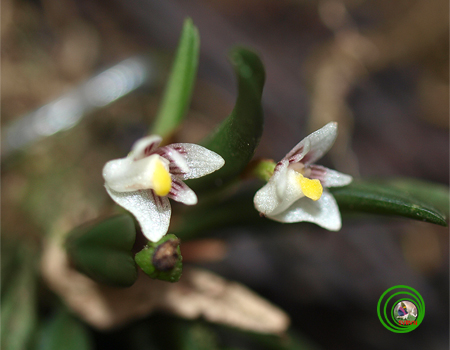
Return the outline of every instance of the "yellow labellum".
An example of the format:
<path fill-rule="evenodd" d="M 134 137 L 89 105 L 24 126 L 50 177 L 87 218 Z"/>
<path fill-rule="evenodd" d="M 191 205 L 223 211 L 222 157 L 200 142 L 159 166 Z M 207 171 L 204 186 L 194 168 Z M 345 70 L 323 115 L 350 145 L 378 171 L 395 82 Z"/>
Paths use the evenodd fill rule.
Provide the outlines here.
<path fill-rule="evenodd" d="M 170 174 L 166 169 L 161 161 L 157 158 L 153 175 L 153 189 L 158 196 L 166 196 L 170 191 L 172 182 Z"/>
<path fill-rule="evenodd" d="M 297 174 L 297 179 L 301 187 L 303 194 L 307 197 L 315 201 L 317 201 L 321 197 L 323 192 L 323 188 L 319 180 L 317 179 L 309 179 L 300 174 Z"/>

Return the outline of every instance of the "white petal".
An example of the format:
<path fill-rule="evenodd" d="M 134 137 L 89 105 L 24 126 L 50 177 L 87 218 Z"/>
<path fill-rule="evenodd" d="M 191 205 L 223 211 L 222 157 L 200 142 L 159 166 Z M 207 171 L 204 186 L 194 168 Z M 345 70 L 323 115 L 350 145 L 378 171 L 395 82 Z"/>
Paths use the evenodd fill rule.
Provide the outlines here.
<path fill-rule="evenodd" d="M 184 158 L 189 168 L 188 172 L 179 175 L 183 180 L 188 179 L 192 179 L 201 177 L 211 173 L 221 168 L 225 163 L 224 159 L 216 153 L 196 144 L 182 143 L 175 144 L 169 146 L 179 152 Z"/>
<path fill-rule="evenodd" d="M 311 165 L 307 168 L 311 170 L 309 178 L 314 179 L 319 179 L 324 187 L 339 187 L 347 185 L 351 183 L 353 179 L 352 176 L 345 174 L 339 172 L 322 166 L 316 165 Z"/>
<path fill-rule="evenodd" d="M 141 227 L 144 236 L 151 241 L 156 242 L 160 239 L 167 233 L 170 223 L 171 209 L 169 201 L 167 197 L 162 197 L 156 196 L 152 190 L 143 190 L 131 192 L 116 192 L 105 184 L 105 187 L 108 193 L 115 202 L 130 212 L 135 216 Z"/>
<path fill-rule="evenodd" d="M 161 160 L 168 170 L 168 161 L 156 154 L 144 158 L 136 161 L 129 157 L 110 161 L 106 163 L 103 169 L 103 177 L 110 188 L 119 192 L 127 192 L 152 188 L 152 184 L 154 171 L 157 161 Z"/>
<path fill-rule="evenodd" d="M 136 141 L 132 147 L 131 152 L 129 156 L 135 160 L 139 160 L 152 154 L 158 147 L 162 140 L 161 136 L 156 135 L 152 135 L 140 139 Z"/>
<path fill-rule="evenodd" d="M 172 188 L 168 196 L 170 198 L 174 200 L 182 203 L 186 205 L 193 205 L 197 204 L 198 200 L 196 195 L 194 191 L 187 186 L 182 180 L 172 177 Z"/>
<path fill-rule="evenodd" d="M 280 213 L 287 209 L 293 203 L 303 196 L 303 193 L 294 170 L 285 168 L 285 170 L 275 173 L 266 185 L 257 192 L 254 198 L 254 203 L 257 210 L 262 213 L 268 216 L 272 216 Z"/>
<path fill-rule="evenodd" d="M 321 198 L 316 201 L 314 201 L 306 197 L 301 198 L 286 210 L 278 215 L 266 215 L 270 218 L 276 221 L 287 223 L 301 222 L 305 221 L 314 223 L 322 227 L 331 231 L 338 231 L 341 227 L 341 217 L 338 206 L 333 196 L 329 192 L 324 191 Z"/>
<path fill-rule="evenodd" d="M 337 134 L 337 122 L 330 122 L 320 129 L 312 133 L 305 138 L 290 151 L 283 159 L 289 159 L 293 157 L 295 158 L 295 162 L 301 161 L 304 164 L 309 164 L 313 163 L 319 159 L 330 149 L 334 142 L 336 138 Z"/>

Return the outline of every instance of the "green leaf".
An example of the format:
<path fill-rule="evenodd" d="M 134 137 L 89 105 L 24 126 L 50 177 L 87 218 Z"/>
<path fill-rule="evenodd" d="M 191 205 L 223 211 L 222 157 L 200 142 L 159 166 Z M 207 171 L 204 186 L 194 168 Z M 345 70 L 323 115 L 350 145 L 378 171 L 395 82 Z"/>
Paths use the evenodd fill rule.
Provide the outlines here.
<path fill-rule="evenodd" d="M 136 232 L 134 222 L 130 215 L 124 214 L 112 217 L 100 222 L 91 223 L 77 228 L 70 233 L 66 242 L 67 251 L 73 263 L 78 270 L 98 282 L 120 287 L 127 287 L 132 285 L 135 281 L 137 277 L 137 270 L 131 250 L 135 242 Z"/>
<path fill-rule="evenodd" d="M 77 319 L 65 310 L 61 309 L 51 320 L 44 325 L 41 336 L 38 349 L 41 350 L 86 350 L 94 348 L 89 333 L 86 327 Z"/>
<path fill-rule="evenodd" d="M 180 241 L 174 234 L 167 234 L 157 242 L 149 242 L 144 249 L 135 255 L 135 260 L 144 272 L 152 278 L 172 282 L 176 282 L 181 278 L 182 270 L 182 258 L 180 248 Z"/>
<path fill-rule="evenodd" d="M 197 71 L 199 54 L 200 38 L 197 29 L 189 18 L 185 20 L 175 59 L 159 110 L 151 132 L 153 134 L 157 134 L 165 138 L 171 135 L 181 122 L 190 103 L 192 93 L 195 81 Z"/>
<path fill-rule="evenodd" d="M 247 49 L 238 47 L 231 51 L 230 60 L 238 80 L 238 97 L 233 111 L 222 123 L 201 145 L 221 155 L 225 160 L 225 165 L 217 171 L 205 177 L 188 181 L 189 186 L 196 191 L 217 187 L 234 178 L 242 172 L 253 156 L 255 150 L 259 143 L 263 129 L 263 113 L 261 103 L 261 99 L 265 78 L 264 66 L 257 54 Z"/>
<path fill-rule="evenodd" d="M 424 202 L 429 203 L 446 215 L 448 219 L 449 215 L 449 208 L 450 204 L 449 187 L 443 184 L 433 183 L 417 179 L 407 178 L 398 178 L 378 182 L 381 184 L 386 184 L 394 187 Z"/>
<path fill-rule="evenodd" d="M 354 182 L 346 187 L 330 188 L 330 190 L 336 199 L 341 209 L 379 214 L 396 215 L 440 225 L 447 226 L 445 218 L 443 214 L 432 206 L 415 198 L 400 190 L 394 187 L 374 182 Z"/>
<path fill-rule="evenodd" d="M 20 262 L 18 254 L 19 246 L 19 239 L 11 239 L 5 231 L 5 230 L 2 231 L 1 248 L 1 285 L 1 293 L 2 299 L 5 294 L 4 291 L 6 287 L 10 285 L 10 281 L 14 279 L 15 275 L 20 267 Z"/>
<path fill-rule="evenodd" d="M 176 324 L 177 333 L 176 338 L 178 342 L 178 349 L 183 350 L 219 350 L 220 348 L 218 342 L 217 336 L 211 327 L 208 326 L 205 322 L 199 321 L 185 321 L 179 320 Z"/>
<path fill-rule="evenodd" d="M 20 257 L 22 262 L 14 277 L 2 298 L 2 305 L 1 322 L 2 328 L 1 349 L 14 350 L 20 350 L 28 348 L 31 338 L 36 328 L 37 322 L 36 274 L 35 267 L 37 263 L 33 253 L 26 249 Z"/>

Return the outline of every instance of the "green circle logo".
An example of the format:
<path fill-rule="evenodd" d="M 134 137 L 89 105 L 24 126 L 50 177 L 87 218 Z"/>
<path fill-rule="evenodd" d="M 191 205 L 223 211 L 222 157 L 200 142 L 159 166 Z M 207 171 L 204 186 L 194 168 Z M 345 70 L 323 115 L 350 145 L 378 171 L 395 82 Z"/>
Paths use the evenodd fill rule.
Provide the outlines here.
<path fill-rule="evenodd" d="M 390 288 L 383 293 L 378 301 L 377 312 L 379 319 L 383 326 L 389 330 L 396 333 L 407 333 L 417 328 L 423 320 L 425 313 L 425 304 L 423 299 L 419 293 L 414 289 L 408 286 L 402 285 L 398 285 Z"/>

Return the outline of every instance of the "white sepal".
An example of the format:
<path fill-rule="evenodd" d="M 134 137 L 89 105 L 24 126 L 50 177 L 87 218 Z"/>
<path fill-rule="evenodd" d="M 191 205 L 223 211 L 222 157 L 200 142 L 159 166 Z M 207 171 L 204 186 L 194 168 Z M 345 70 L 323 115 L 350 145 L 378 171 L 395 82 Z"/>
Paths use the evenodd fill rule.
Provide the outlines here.
<path fill-rule="evenodd" d="M 143 190 L 131 192 L 119 192 L 115 191 L 105 184 L 105 187 L 108 193 L 115 202 L 130 212 L 135 216 L 141 227 L 142 232 L 150 241 L 157 242 L 167 233 L 170 223 L 171 209 L 169 201 L 167 197 L 162 197 L 156 196 L 152 190 Z"/>

